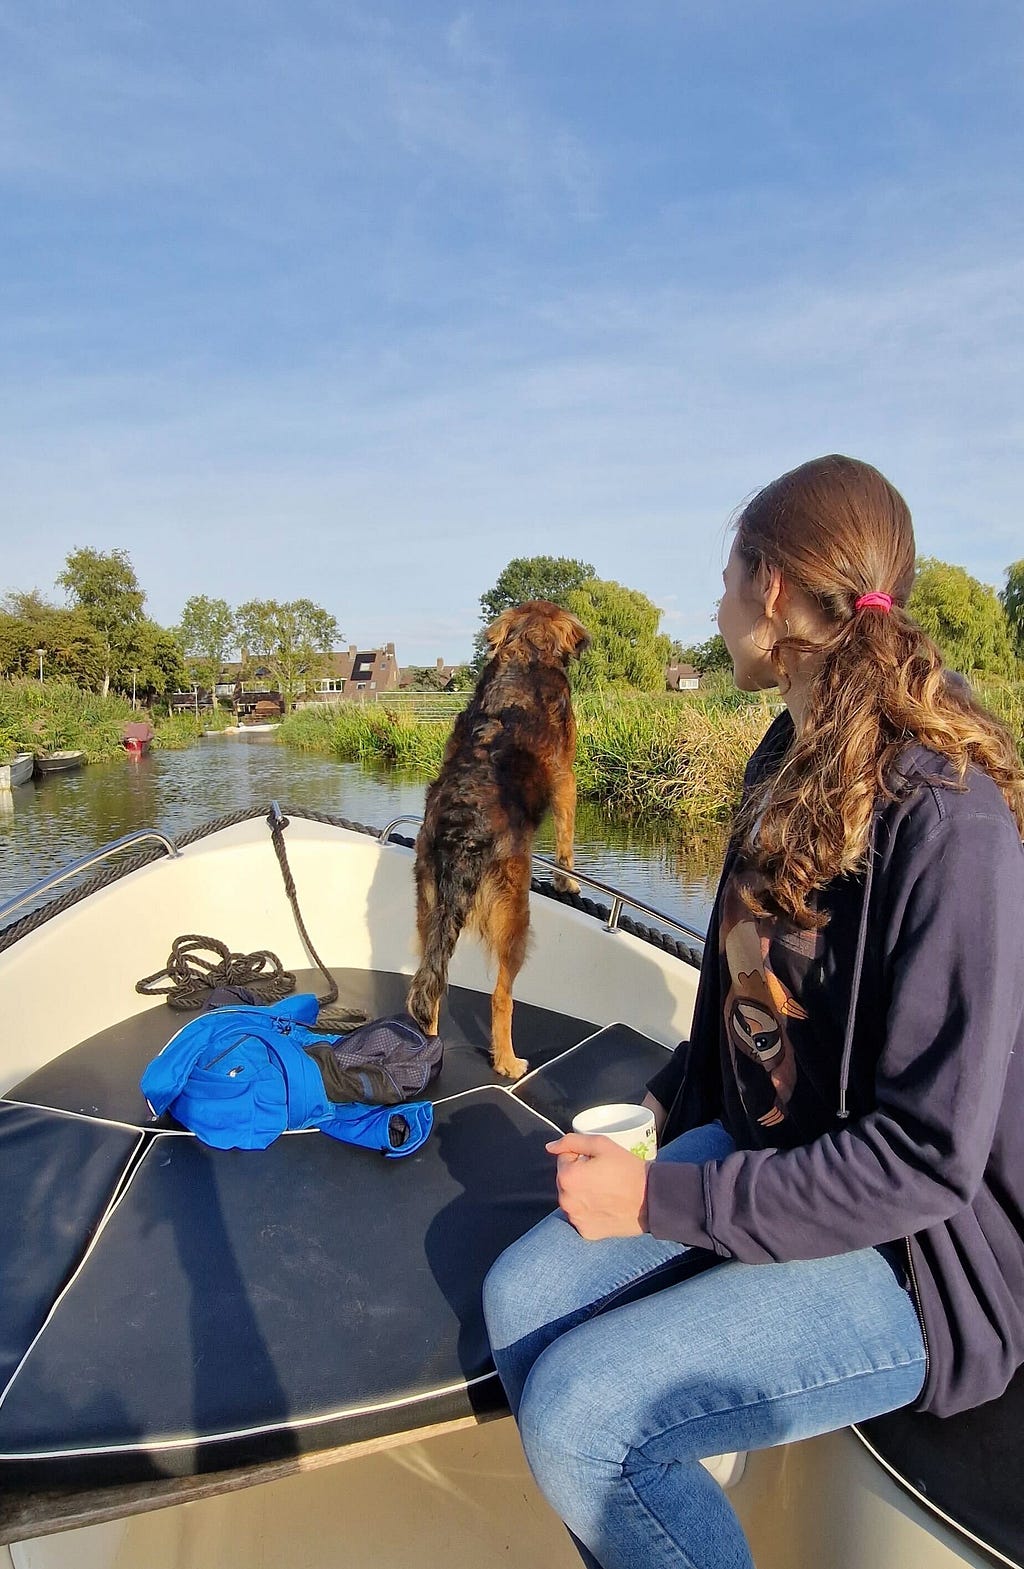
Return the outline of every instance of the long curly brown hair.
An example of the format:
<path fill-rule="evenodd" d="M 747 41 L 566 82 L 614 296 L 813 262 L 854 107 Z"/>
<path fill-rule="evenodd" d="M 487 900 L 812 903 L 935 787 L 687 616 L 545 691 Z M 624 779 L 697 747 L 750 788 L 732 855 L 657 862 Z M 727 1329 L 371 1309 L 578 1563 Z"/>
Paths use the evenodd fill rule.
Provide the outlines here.
<path fill-rule="evenodd" d="M 771 657 L 786 692 L 786 656 L 811 655 L 814 670 L 802 723 L 778 769 L 753 790 L 737 819 L 736 836 L 749 860 L 761 871 L 765 887 L 749 896 L 758 913 L 783 912 L 803 927 L 820 927 L 828 918 L 814 907 L 813 896 L 836 877 L 863 869 L 875 802 L 894 798 L 899 776 L 893 765 L 909 742 L 918 742 L 951 762 L 961 783 L 970 764 L 984 770 L 998 784 L 1024 836 L 1024 769 L 1011 733 L 973 697 L 965 679 L 944 669 L 938 648 L 905 611 L 915 572 L 915 543 L 910 512 L 902 497 L 876 468 L 848 457 L 833 455 L 808 462 L 765 487 L 745 506 L 737 525 L 737 550 L 751 576 L 766 567 L 778 569 L 787 585 L 801 589 L 818 611 L 826 634 L 818 640 L 788 635 L 775 642 Z M 890 612 L 854 608 L 858 598 L 875 591 L 892 597 Z"/>

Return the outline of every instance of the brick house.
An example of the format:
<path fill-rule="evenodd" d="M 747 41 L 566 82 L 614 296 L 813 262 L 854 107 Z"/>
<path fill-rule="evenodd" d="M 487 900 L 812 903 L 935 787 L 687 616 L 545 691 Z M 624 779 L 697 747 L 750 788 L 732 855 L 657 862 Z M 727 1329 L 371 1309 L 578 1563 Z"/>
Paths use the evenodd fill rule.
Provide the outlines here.
<path fill-rule="evenodd" d="M 356 644 L 350 644 L 346 651 L 334 651 L 325 658 L 320 674 L 313 682 L 310 691 L 297 700 L 296 707 L 317 703 L 335 703 L 346 700 L 373 701 L 379 694 L 397 689 L 399 685 L 399 668 L 393 642 L 380 647 L 361 651 Z"/>

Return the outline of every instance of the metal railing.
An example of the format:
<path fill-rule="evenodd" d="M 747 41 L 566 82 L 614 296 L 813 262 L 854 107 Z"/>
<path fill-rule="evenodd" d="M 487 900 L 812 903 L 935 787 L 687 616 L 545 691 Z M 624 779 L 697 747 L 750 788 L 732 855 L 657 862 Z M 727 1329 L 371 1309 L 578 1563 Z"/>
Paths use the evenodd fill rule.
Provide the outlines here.
<path fill-rule="evenodd" d="M 624 906 L 637 911 L 684 934 L 689 939 L 702 944 L 706 941 L 706 934 L 647 903 L 574 867 L 571 873 L 566 873 L 557 863 L 546 857 L 533 855 L 533 864 L 541 866 L 548 872 L 562 872 L 582 885 L 606 896 L 611 902 L 609 917 L 604 927 L 605 931 L 616 932 Z M 379 840 L 385 844 L 396 827 L 405 824 L 420 826 L 423 818 L 411 815 L 403 815 L 393 819 L 380 831 Z"/>
<path fill-rule="evenodd" d="M 177 857 L 180 853 L 172 840 L 160 831 L 148 829 L 132 832 L 104 846 L 57 871 L 46 876 L 24 891 L 0 905 L 0 927 L 4 926 L 11 914 L 28 904 L 33 903 L 43 895 L 62 883 L 81 874 L 125 849 L 133 848 L 144 842 L 152 840 L 161 844 L 171 858 Z"/>

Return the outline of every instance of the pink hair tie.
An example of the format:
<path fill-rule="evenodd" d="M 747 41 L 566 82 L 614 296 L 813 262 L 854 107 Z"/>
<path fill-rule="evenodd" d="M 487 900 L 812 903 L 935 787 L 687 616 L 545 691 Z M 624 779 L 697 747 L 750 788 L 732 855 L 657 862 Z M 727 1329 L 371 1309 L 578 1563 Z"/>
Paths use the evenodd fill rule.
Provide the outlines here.
<path fill-rule="evenodd" d="M 882 592 L 870 592 L 860 596 L 855 602 L 854 611 L 858 612 L 865 609 L 876 609 L 887 615 L 892 608 L 893 600 L 891 596 Z"/>

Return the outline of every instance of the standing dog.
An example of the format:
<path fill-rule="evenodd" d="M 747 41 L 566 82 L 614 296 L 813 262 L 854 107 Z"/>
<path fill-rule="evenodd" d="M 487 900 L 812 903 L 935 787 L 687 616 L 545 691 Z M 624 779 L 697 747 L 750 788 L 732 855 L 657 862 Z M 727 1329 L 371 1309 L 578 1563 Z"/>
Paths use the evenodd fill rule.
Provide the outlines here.
<path fill-rule="evenodd" d="M 512 986 L 526 955 L 532 844 L 537 829 L 549 806 L 554 818 L 557 865 L 572 870 L 576 788 L 573 770 L 576 730 L 566 666 L 588 643 L 586 630 L 574 616 L 547 600 L 533 600 L 505 611 L 486 632 L 492 655 L 467 706 L 455 723 L 438 777 L 427 790 L 425 818 L 416 843 L 417 926 L 422 957 L 408 994 L 407 1010 L 426 1032 L 435 1035 L 450 959 L 464 926 L 476 932 L 497 962 L 498 972 L 492 999 L 491 1061 L 496 1072 L 514 1079 L 526 1072 L 527 1063 L 512 1052 Z M 556 886 L 575 893 L 576 881 L 559 872 Z"/>

